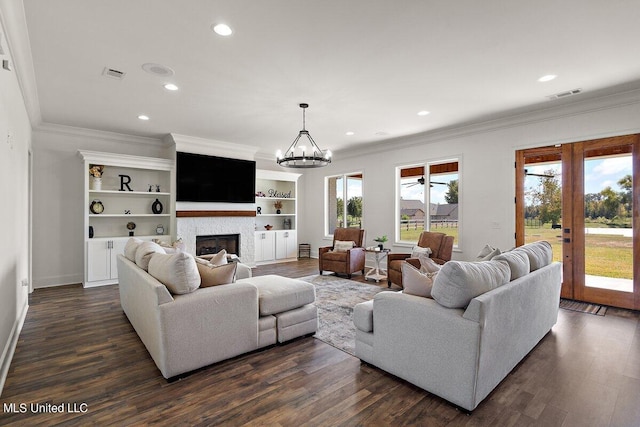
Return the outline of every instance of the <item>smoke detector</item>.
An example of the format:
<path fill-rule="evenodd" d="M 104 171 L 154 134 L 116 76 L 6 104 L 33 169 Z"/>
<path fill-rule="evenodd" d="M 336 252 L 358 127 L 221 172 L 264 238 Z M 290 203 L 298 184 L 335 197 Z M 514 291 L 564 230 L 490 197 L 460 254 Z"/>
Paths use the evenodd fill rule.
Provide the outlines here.
<path fill-rule="evenodd" d="M 122 80 L 126 74 L 127 73 L 112 68 L 106 67 L 103 70 L 102 74 L 103 76 L 119 80 Z"/>
<path fill-rule="evenodd" d="M 148 73 L 164 77 L 172 76 L 175 74 L 174 70 L 166 66 L 161 64 L 151 63 L 146 63 L 142 65 L 142 69 Z"/>
<path fill-rule="evenodd" d="M 550 100 L 558 99 L 578 94 L 582 92 L 582 89 L 578 88 L 579 89 L 575 89 L 547 96 L 547 98 L 552 99 Z"/>

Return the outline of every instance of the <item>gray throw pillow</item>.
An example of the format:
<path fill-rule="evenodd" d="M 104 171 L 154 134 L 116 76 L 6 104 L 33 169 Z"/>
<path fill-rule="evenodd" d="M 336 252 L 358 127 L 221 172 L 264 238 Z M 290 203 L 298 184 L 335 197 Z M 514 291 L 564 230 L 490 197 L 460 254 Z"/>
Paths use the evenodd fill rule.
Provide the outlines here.
<path fill-rule="evenodd" d="M 445 263 L 437 275 L 430 294 L 440 305 L 450 308 L 465 308 L 473 298 L 509 282 L 511 272 L 507 263 L 499 261 L 468 262 L 460 261 L 450 261 Z"/>
<path fill-rule="evenodd" d="M 512 281 L 526 275 L 530 272 L 530 262 L 528 256 L 524 252 L 518 251 L 509 251 L 496 256 L 491 260 L 496 261 L 502 261 L 507 262 L 510 268 L 511 273 L 510 280 Z"/>
<path fill-rule="evenodd" d="M 546 241 L 539 241 L 531 243 L 516 248 L 514 251 L 522 251 L 528 256 L 530 263 L 530 270 L 531 272 L 550 264 L 552 261 L 552 249 L 550 243 Z"/>

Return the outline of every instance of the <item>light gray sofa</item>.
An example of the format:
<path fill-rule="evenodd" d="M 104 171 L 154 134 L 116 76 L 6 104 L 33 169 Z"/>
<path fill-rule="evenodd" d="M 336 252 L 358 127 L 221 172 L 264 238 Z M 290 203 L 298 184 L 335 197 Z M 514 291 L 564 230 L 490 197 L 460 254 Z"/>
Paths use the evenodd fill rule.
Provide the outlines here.
<path fill-rule="evenodd" d="M 120 301 L 124 312 L 164 377 L 168 379 L 241 354 L 298 337 L 315 333 L 317 328 L 317 309 L 314 304 L 315 288 L 307 282 L 273 275 L 245 278 L 230 284 L 199 288 L 192 292 L 183 294 L 171 294 L 165 285 L 123 255 L 117 255 Z"/>
<path fill-rule="evenodd" d="M 542 339 L 557 321 L 561 281 L 561 263 L 551 263 L 551 249 L 546 241 L 524 246 L 483 263 L 467 263 L 455 261 L 445 264 L 436 277 L 431 294 L 435 299 L 388 291 L 377 294 L 373 300 L 356 305 L 354 309 L 354 322 L 356 326 L 356 356 L 364 361 L 412 383 L 471 412 Z M 481 293 L 484 284 L 479 282 L 487 279 L 487 271 L 494 276 L 506 275 L 490 285 L 491 290 Z M 441 305 L 436 299 L 450 306 L 462 305 L 455 299 L 466 293 L 470 300 L 460 308 L 452 308 Z M 528 263 L 522 261 L 523 257 L 528 259 Z"/>

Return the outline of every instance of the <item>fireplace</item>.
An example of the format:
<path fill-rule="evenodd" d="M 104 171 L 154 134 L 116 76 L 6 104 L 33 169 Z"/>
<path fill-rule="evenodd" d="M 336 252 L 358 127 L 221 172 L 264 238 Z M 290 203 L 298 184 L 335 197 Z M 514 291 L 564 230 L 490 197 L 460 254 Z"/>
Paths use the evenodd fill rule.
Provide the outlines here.
<path fill-rule="evenodd" d="M 229 254 L 236 254 L 239 258 L 240 254 L 240 234 L 219 234 L 217 235 L 212 235 L 196 236 L 196 255 L 214 254 L 224 249 Z"/>

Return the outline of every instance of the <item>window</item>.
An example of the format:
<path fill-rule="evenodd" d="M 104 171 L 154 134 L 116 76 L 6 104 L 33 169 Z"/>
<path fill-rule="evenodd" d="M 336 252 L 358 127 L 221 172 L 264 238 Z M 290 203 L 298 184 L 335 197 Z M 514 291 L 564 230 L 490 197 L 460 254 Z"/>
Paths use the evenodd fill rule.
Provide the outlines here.
<path fill-rule="evenodd" d="M 424 230 L 441 232 L 454 237 L 454 246 L 458 246 L 459 206 L 458 202 L 459 162 L 455 160 L 450 161 L 417 165 L 409 165 L 398 168 L 399 194 L 398 202 L 396 240 L 400 242 L 415 243 Z M 428 167 L 429 174 L 424 174 Z"/>
<path fill-rule="evenodd" d="M 362 228 L 363 204 L 362 191 L 363 187 L 362 183 L 363 179 L 362 173 L 353 173 L 338 176 L 326 177 L 326 206 L 325 235 L 332 235 L 334 230 L 339 227 Z"/>

